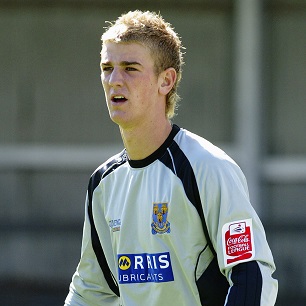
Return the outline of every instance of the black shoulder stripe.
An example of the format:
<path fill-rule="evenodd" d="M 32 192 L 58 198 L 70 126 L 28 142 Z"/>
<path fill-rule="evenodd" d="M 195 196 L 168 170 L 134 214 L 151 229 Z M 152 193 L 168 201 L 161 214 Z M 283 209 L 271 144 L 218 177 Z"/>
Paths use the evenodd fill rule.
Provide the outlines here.
<path fill-rule="evenodd" d="M 216 252 L 212 244 L 208 231 L 205 219 L 199 191 L 194 172 L 192 167 L 187 157 L 174 140 L 167 153 L 159 160 L 162 162 L 178 176 L 182 182 L 186 195 L 191 203 L 194 205 L 200 217 L 202 223 L 202 227 L 209 247 L 214 256 L 213 261 L 196 283 L 199 293 L 202 305 L 211 305 L 215 306 L 219 305 L 223 305 L 226 297 L 229 286 L 227 280 L 221 272 L 218 265 Z M 219 293 L 216 296 L 216 286 Z"/>
<path fill-rule="evenodd" d="M 170 152 L 168 151 L 165 155 L 159 159 L 163 163 L 170 169 L 179 177 L 183 184 L 185 192 L 189 200 L 195 207 L 201 219 L 205 236 L 208 244 L 210 248 L 214 255 L 216 255 L 215 251 L 208 233 L 201 201 L 199 192 L 194 172 L 190 163 L 188 159 L 184 153 L 175 141 L 173 141 L 169 148 Z"/>
<path fill-rule="evenodd" d="M 91 234 L 92 246 L 97 258 L 99 264 L 101 268 L 105 278 L 111 290 L 118 296 L 120 296 L 119 288 L 114 276 L 110 270 L 101 244 L 98 235 L 94 222 L 92 210 L 92 199 L 93 193 L 95 189 L 100 183 L 101 179 L 105 177 L 117 168 L 126 162 L 126 156 L 123 151 L 118 158 L 114 159 L 101 168 L 92 175 L 89 182 L 88 189 L 88 214 L 91 226 Z"/>

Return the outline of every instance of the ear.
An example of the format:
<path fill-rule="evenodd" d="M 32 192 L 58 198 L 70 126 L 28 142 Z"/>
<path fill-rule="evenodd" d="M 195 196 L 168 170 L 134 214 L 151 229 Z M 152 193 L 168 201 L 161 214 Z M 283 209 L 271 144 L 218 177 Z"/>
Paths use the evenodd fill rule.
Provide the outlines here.
<path fill-rule="evenodd" d="M 159 77 L 160 79 L 159 93 L 165 96 L 170 92 L 175 83 L 177 76 L 177 74 L 174 68 L 170 67 L 161 73 Z"/>

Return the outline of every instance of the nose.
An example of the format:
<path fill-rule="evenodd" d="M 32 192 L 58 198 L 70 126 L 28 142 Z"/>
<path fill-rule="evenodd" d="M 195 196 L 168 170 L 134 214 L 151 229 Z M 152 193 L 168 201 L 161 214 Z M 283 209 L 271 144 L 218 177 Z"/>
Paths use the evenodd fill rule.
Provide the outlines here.
<path fill-rule="evenodd" d="M 108 81 L 109 86 L 113 87 L 122 86 L 123 82 L 123 76 L 122 72 L 120 68 L 114 67 L 109 76 Z"/>

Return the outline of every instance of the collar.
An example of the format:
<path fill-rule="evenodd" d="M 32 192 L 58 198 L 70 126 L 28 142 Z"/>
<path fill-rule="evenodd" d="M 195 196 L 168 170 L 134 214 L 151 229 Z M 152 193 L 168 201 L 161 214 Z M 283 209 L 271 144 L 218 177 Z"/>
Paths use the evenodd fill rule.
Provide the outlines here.
<path fill-rule="evenodd" d="M 172 129 L 169 135 L 161 146 L 155 151 L 151 154 L 145 158 L 140 160 L 132 160 L 128 159 L 129 165 L 133 168 L 142 168 L 147 166 L 164 155 L 164 154 L 167 149 L 171 144 L 172 143 L 175 136 L 180 130 L 180 129 L 177 125 L 173 124 Z"/>

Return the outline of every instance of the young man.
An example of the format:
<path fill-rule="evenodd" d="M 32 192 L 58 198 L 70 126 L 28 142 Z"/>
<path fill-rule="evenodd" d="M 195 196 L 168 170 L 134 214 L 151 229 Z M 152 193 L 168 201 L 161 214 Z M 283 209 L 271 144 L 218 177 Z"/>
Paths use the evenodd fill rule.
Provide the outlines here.
<path fill-rule="evenodd" d="M 181 41 L 170 25 L 159 15 L 149 12 L 134 11 L 121 16 L 102 36 L 101 77 L 110 117 L 119 127 L 125 148 L 122 152 L 102 164 L 92 175 L 88 187 L 81 259 L 73 278 L 65 305 L 160 306 L 172 305 L 191 306 L 201 305 L 254 306 L 271 306 L 275 304 L 278 283 L 271 276 L 275 268 L 271 252 L 267 243 L 263 227 L 250 203 L 245 178 L 239 167 L 222 151 L 204 139 L 170 123 L 178 97 L 176 92 L 180 79 L 183 60 Z"/>

